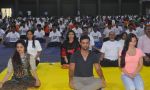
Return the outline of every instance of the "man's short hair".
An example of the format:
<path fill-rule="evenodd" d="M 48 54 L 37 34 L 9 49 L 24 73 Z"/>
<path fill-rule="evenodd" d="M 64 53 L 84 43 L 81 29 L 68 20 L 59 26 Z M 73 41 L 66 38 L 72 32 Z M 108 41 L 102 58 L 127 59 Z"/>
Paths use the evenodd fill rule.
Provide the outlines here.
<path fill-rule="evenodd" d="M 90 39 L 88 35 L 83 35 L 82 37 L 81 35 L 80 42 L 85 39 L 88 39 L 90 42 Z"/>
<path fill-rule="evenodd" d="M 41 27 L 41 24 L 37 24 L 37 27 Z"/>

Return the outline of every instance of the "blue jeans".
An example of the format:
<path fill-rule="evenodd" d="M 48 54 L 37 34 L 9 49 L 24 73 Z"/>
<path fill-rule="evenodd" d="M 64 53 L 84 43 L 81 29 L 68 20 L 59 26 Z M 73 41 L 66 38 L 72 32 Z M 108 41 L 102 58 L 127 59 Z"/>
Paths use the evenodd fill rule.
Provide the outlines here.
<path fill-rule="evenodd" d="M 138 73 L 133 79 L 124 74 L 123 73 L 122 78 L 123 82 L 126 88 L 126 90 L 144 90 L 144 86 L 143 81 L 140 75 Z"/>
<path fill-rule="evenodd" d="M 95 42 L 95 47 L 100 49 L 102 46 L 103 42 L 101 41 L 96 42 L 95 40 L 94 44 Z"/>

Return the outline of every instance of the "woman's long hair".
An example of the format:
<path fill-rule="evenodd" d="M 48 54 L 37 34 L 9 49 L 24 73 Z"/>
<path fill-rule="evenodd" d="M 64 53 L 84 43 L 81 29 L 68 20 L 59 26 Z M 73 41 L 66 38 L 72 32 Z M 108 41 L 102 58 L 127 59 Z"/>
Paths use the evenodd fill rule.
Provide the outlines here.
<path fill-rule="evenodd" d="M 14 68 L 14 72 L 17 70 L 22 70 L 22 63 L 21 58 L 18 51 L 17 52 L 17 48 L 15 51 L 13 56 L 12 57 L 12 63 Z M 26 44 L 24 40 L 18 40 L 15 45 L 16 49 L 17 47 L 18 44 L 22 44 L 24 47 L 24 53 L 28 52 L 27 51 Z"/>
<path fill-rule="evenodd" d="M 32 47 L 35 48 L 35 40 L 34 36 L 32 38 L 33 42 L 32 43 Z M 29 32 L 30 32 L 34 35 L 34 31 L 30 30 L 28 30 L 26 34 L 26 37 Z M 28 46 L 28 39 L 27 37 L 26 42 L 27 48 Z"/>
<path fill-rule="evenodd" d="M 129 35 L 125 32 L 123 32 L 120 37 L 121 37 L 122 40 L 123 38 L 124 35 L 128 36 Z"/>
<path fill-rule="evenodd" d="M 129 44 L 132 40 L 132 38 L 136 38 L 138 40 L 136 36 L 136 35 L 131 33 L 131 34 L 128 35 L 126 40 L 125 41 L 123 49 L 121 53 L 121 58 L 120 67 L 123 68 L 125 67 L 125 59 L 127 51 L 129 47 Z M 137 48 L 137 45 L 136 46 Z"/>
<path fill-rule="evenodd" d="M 69 33 L 71 33 L 71 31 L 74 35 L 74 40 L 78 40 L 77 39 L 75 32 L 72 30 L 70 30 L 67 32 L 66 39 L 69 43 Z"/>
<path fill-rule="evenodd" d="M 62 46 L 65 46 L 67 48 L 69 44 L 69 33 L 73 32 L 72 33 L 74 34 L 73 47 L 77 47 L 79 43 L 78 44 L 78 40 L 74 31 L 73 30 L 69 30 L 66 35 L 66 40 L 64 41 L 64 45 Z"/>

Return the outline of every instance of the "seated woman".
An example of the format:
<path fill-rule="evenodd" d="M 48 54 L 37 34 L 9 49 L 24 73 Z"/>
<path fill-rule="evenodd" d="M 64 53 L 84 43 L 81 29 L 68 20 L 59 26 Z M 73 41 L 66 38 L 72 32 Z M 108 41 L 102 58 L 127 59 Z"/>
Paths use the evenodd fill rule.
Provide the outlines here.
<path fill-rule="evenodd" d="M 28 87 L 39 87 L 40 85 L 40 81 L 36 72 L 36 68 L 35 61 L 33 57 L 31 55 L 27 54 L 26 44 L 24 40 L 18 40 L 16 43 L 16 50 L 14 54 L 10 59 L 8 63 L 8 69 L 7 73 L 4 78 L 0 83 L 0 90 L 27 90 Z M 8 80 L 12 74 L 13 74 L 12 78 L 9 80 Z"/>
<path fill-rule="evenodd" d="M 122 49 L 119 53 L 119 66 L 122 73 L 121 77 L 123 82 L 126 89 L 127 90 L 144 90 L 144 84 L 142 78 L 140 74 L 143 64 L 143 56 L 145 56 L 141 49 L 137 48 L 136 47 L 137 42 L 138 40 L 135 34 L 129 34 L 129 35 L 126 40 L 124 45 L 123 50 Z"/>
<path fill-rule="evenodd" d="M 80 48 L 79 43 L 77 39 L 74 31 L 70 30 L 71 31 L 68 31 L 66 38 L 66 39 L 63 44 L 61 50 L 61 60 L 62 68 L 64 68 L 65 69 L 66 67 L 67 69 L 70 63 L 70 59 L 72 54 L 74 54 L 74 52 L 77 52 L 75 51 L 80 50 Z"/>
<path fill-rule="evenodd" d="M 35 40 L 34 36 L 34 32 L 32 30 L 28 30 L 27 33 L 27 37 L 26 41 L 27 49 L 28 54 L 32 55 L 34 57 L 36 64 L 37 67 L 40 61 L 40 57 L 42 49 L 40 42 L 37 40 Z"/>

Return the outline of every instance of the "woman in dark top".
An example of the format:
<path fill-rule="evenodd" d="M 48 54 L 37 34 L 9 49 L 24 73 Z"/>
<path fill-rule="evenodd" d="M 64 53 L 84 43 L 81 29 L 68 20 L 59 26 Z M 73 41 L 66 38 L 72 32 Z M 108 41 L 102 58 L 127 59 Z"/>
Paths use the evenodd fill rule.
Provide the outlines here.
<path fill-rule="evenodd" d="M 61 50 L 61 60 L 62 68 L 65 68 L 63 69 L 68 68 L 70 62 L 70 58 L 73 53 L 74 55 L 74 52 L 78 51 L 76 50 L 80 50 L 80 48 L 79 43 L 77 39 L 74 31 L 70 30 L 70 32 L 69 30 L 66 36 L 66 39 L 63 44 Z"/>
<path fill-rule="evenodd" d="M 24 40 L 18 40 L 16 43 L 16 50 L 14 54 L 10 59 L 8 63 L 8 68 L 7 66 L 8 70 L 7 73 L 4 78 L 0 83 L 0 90 L 27 90 L 29 86 L 30 87 L 36 87 L 40 86 L 40 81 L 37 75 L 36 71 L 36 67 L 34 57 L 30 56 L 32 55 L 27 54 L 26 44 Z M 8 80 L 11 76 L 13 74 L 12 78 L 10 79 L 12 80 Z"/>

